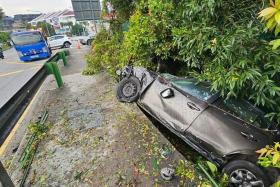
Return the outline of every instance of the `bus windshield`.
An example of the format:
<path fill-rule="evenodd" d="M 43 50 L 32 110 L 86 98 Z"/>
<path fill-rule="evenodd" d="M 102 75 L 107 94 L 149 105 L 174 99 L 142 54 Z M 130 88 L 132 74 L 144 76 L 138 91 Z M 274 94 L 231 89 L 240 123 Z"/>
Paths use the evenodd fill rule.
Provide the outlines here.
<path fill-rule="evenodd" d="M 16 34 L 11 36 L 11 38 L 14 44 L 17 45 L 25 45 L 37 43 L 43 40 L 43 39 L 40 33 L 38 32 L 34 32 L 32 33 Z"/>

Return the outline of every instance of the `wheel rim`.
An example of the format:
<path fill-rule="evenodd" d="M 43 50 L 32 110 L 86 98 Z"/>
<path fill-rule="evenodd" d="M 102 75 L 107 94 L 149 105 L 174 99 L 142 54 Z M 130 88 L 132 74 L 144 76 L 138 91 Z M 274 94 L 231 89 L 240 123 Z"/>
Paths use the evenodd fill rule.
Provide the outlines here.
<path fill-rule="evenodd" d="M 135 96 L 137 92 L 137 88 L 136 84 L 135 84 L 131 82 L 127 82 L 129 83 L 125 84 L 122 90 L 124 96 L 128 98 L 131 97 Z"/>
<path fill-rule="evenodd" d="M 67 42 L 65 45 L 66 48 L 69 48 L 70 46 L 69 42 L 68 44 Z"/>
<path fill-rule="evenodd" d="M 264 187 L 264 185 L 263 181 L 258 179 L 254 174 L 249 171 L 245 169 L 239 169 L 234 171 L 233 171 L 230 176 L 229 179 L 230 186 L 239 187 Z"/>

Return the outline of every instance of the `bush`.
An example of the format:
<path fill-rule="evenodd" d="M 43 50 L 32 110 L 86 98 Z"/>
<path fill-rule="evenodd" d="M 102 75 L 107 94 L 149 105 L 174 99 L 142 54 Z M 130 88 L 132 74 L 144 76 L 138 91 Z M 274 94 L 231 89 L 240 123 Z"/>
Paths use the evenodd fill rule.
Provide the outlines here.
<path fill-rule="evenodd" d="M 104 69 L 108 71 L 110 75 L 115 76 L 115 74 L 116 70 L 122 67 L 119 60 L 120 56 L 120 47 L 119 43 L 121 43 L 122 38 L 122 34 L 114 34 L 112 37 L 106 30 L 102 30 L 97 34 L 95 39 L 92 44 L 92 49 L 90 54 L 86 56 L 87 66 L 88 67 L 84 70 L 84 74 L 89 75 L 97 73 Z"/>

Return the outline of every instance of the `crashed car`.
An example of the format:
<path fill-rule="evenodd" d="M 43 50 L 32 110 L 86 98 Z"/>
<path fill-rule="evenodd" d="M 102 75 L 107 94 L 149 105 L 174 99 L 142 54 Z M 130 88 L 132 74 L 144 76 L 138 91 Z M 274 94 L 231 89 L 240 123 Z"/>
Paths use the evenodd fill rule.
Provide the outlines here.
<path fill-rule="evenodd" d="M 263 112 L 246 100 L 238 99 L 226 99 L 220 96 L 219 93 L 213 92 L 209 89 L 209 85 L 205 82 L 198 82 L 191 78 L 182 78 L 167 74 L 159 74 L 140 67 L 126 66 L 123 70 L 116 73 L 120 76 L 120 81 L 117 88 L 117 97 L 119 101 L 129 103 L 136 102 L 142 111 L 165 126 L 203 156 L 212 162 L 216 164 L 221 171 L 228 174 L 230 186 L 269 186 L 279 175 L 278 169 L 272 168 L 261 168 L 257 163 L 258 156 L 256 151 L 275 142 L 280 140 L 280 132 L 276 124 L 266 119 Z"/>

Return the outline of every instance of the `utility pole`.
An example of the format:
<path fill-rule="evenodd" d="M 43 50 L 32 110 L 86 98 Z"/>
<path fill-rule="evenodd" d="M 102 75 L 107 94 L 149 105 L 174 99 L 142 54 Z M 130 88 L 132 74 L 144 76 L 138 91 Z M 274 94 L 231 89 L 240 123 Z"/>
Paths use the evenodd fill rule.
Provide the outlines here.
<path fill-rule="evenodd" d="M 12 181 L 4 167 L 1 161 L 0 162 L 0 184 L 4 187 L 14 187 L 14 185 Z"/>

